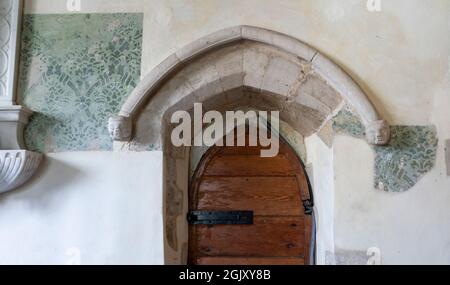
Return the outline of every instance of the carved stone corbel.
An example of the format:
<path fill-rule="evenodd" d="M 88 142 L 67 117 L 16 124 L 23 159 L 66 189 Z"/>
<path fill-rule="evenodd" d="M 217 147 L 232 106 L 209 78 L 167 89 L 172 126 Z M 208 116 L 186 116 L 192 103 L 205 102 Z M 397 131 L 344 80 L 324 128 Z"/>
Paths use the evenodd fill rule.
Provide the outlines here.
<path fill-rule="evenodd" d="M 367 124 L 366 129 L 366 138 L 369 143 L 373 145 L 377 145 L 380 146 L 388 144 L 390 139 L 390 127 L 388 123 L 384 120 L 377 120 L 379 121 L 374 121 Z"/>
<path fill-rule="evenodd" d="M 129 117 L 119 116 L 113 116 L 109 118 L 108 125 L 109 134 L 114 141 L 121 141 L 123 142 L 128 141 L 131 139 L 132 131 L 132 122 L 130 118 Z"/>
<path fill-rule="evenodd" d="M 0 110 L 0 193 L 12 190 L 24 184 L 36 171 L 42 159 L 42 154 L 28 151 L 25 148 L 23 137 L 23 131 L 32 112 L 29 110 L 15 103 L 15 96 L 18 65 L 19 39 L 19 35 L 21 24 L 21 17 L 23 4 L 23 0 L 0 0 Z"/>

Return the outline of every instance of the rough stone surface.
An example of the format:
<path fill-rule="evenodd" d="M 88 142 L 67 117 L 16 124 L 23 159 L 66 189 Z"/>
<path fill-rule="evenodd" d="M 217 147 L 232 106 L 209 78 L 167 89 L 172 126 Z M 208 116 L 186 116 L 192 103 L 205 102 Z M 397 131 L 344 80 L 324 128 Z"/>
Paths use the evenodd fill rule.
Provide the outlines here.
<path fill-rule="evenodd" d="M 188 61 L 196 56 L 214 48 L 235 41 L 240 40 L 242 37 L 241 26 L 221 30 L 197 40 L 189 44 L 179 51 L 177 53 L 178 58 L 183 62 Z"/>
<path fill-rule="evenodd" d="M 243 66 L 243 70 L 245 74 L 244 79 L 244 84 L 249 87 L 253 88 L 255 91 L 260 92 L 261 88 L 264 77 L 264 75 L 270 61 L 270 54 L 262 50 L 256 45 L 249 45 L 249 47 L 244 50 Z"/>
<path fill-rule="evenodd" d="M 306 61 L 311 61 L 314 56 L 317 52 L 315 50 L 294 38 L 288 36 L 265 29 L 248 26 L 242 26 L 242 38 L 252 40 L 271 45 L 275 46 L 292 54 L 297 56 L 302 59 Z"/>
<path fill-rule="evenodd" d="M 290 54 L 270 46 L 259 43 L 245 41 L 237 44 L 214 50 L 192 61 L 182 69 L 176 72 L 155 93 L 145 107 L 137 117 L 135 134 L 131 143 L 131 150 L 137 150 L 160 149 L 163 139 L 156 137 L 167 132 L 166 128 L 160 126 L 169 122 L 172 112 L 180 110 L 190 111 L 194 102 L 203 103 L 204 111 L 211 110 L 225 111 L 241 107 L 251 107 L 259 110 L 272 111 L 280 111 L 280 117 L 298 131 L 302 136 L 306 137 L 318 131 L 330 117 L 342 102 L 342 97 L 324 80 L 320 78 L 315 74 L 310 74 L 310 68 L 308 63 Z"/>
<path fill-rule="evenodd" d="M 321 54 L 317 54 L 312 61 L 312 67 L 313 71 L 320 75 L 335 89 L 356 109 L 364 124 L 380 120 L 380 116 L 374 108 L 372 104 L 356 82 L 355 82 L 337 65 Z"/>
<path fill-rule="evenodd" d="M 308 75 L 305 79 L 304 83 L 300 86 L 295 97 L 294 101 L 298 103 L 314 109 L 318 110 L 323 113 L 329 115 L 337 108 L 342 101 L 342 97 L 330 86 L 325 82 L 315 75 Z"/>
<path fill-rule="evenodd" d="M 303 105 L 297 104 L 288 104 L 283 111 L 288 121 L 295 129 L 300 130 L 301 134 L 305 137 L 307 137 L 317 132 L 327 119 L 327 115 L 317 110 Z"/>
<path fill-rule="evenodd" d="M 302 73 L 303 67 L 299 64 L 295 62 L 289 61 L 282 57 L 272 57 L 266 69 L 261 87 L 263 91 L 267 92 L 281 95 L 288 96 L 292 86 L 298 81 L 302 80 L 303 75 Z"/>
<path fill-rule="evenodd" d="M 327 146 L 331 148 L 332 147 L 334 134 L 333 130 L 333 126 L 332 121 L 328 121 L 320 130 L 318 133 L 317 133 L 319 137 Z"/>
<path fill-rule="evenodd" d="M 221 86 L 223 93 L 241 87 L 245 87 L 254 91 L 277 96 L 285 96 L 284 102 L 278 98 L 268 100 L 271 106 L 275 106 L 280 111 L 285 111 L 296 122 L 301 122 L 303 129 L 302 135 L 307 136 L 317 131 L 338 104 L 343 98 L 330 99 L 330 94 L 342 96 L 355 108 L 365 124 L 382 120 L 364 93 L 354 81 L 338 66 L 325 57 L 299 41 L 293 38 L 265 29 L 246 26 L 242 26 L 219 31 L 199 39 L 183 48 L 155 69 L 156 76 L 152 76 L 153 72 L 141 82 L 123 106 L 121 114 L 137 117 L 143 103 L 161 93 L 157 89 L 162 77 L 171 76 L 184 78 L 196 95 L 195 101 L 199 102 L 217 94 Z M 309 73 L 322 77 L 323 82 L 319 84 L 310 80 L 303 90 L 303 95 L 298 98 L 298 108 L 304 116 L 300 117 L 293 113 L 292 103 Z M 143 137 L 137 130 L 137 137 L 140 141 Z M 164 112 L 166 108 L 155 108 L 160 112 Z M 171 96 L 167 96 L 167 101 L 171 103 Z M 331 92 L 331 86 L 338 92 Z M 177 97 L 178 101 L 186 99 Z M 160 122 L 153 121 L 153 125 Z M 145 141 L 138 144 L 145 145 Z M 174 104 L 162 103 L 171 106 Z"/>

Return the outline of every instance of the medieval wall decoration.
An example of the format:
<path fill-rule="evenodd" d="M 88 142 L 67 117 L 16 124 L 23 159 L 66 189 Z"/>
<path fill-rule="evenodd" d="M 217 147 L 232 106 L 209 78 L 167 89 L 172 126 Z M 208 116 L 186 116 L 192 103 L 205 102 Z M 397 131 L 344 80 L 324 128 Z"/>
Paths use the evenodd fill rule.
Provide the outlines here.
<path fill-rule="evenodd" d="M 435 164 L 438 144 L 437 132 L 435 126 L 392 126 L 391 129 L 392 136 L 390 144 L 384 148 L 374 147 L 376 153 L 375 166 L 375 187 L 381 190 L 392 192 L 402 192 L 410 189 L 428 172 L 433 168 Z"/>
<path fill-rule="evenodd" d="M 332 124 L 334 132 L 340 134 L 345 134 L 350 135 L 354 137 L 360 138 L 364 138 L 365 134 L 365 126 L 361 122 L 360 118 L 356 115 L 354 110 L 349 106 L 345 105 L 333 119 L 333 123 Z"/>
<path fill-rule="evenodd" d="M 387 146 L 372 146 L 375 153 L 375 188 L 383 191 L 392 192 L 402 192 L 410 189 L 428 172 L 435 166 L 438 142 L 436 127 L 432 126 L 391 126 L 391 140 Z M 366 136 L 366 129 L 355 112 L 348 106 L 344 106 L 342 110 L 333 118 L 333 128 L 336 133 L 349 135 L 358 138 L 362 138 Z"/>
<path fill-rule="evenodd" d="M 45 152 L 100 150 L 112 150 L 112 145 L 106 125 L 108 117 L 117 112 L 125 99 L 139 81 L 142 39 L 143 14 L 67 14 L 65 15 L 25 15 L 22 41 L 20 85 L 19 99 L 26 106 L 36 112 L 25 131 L 25 141 L 30 149 Z"/>

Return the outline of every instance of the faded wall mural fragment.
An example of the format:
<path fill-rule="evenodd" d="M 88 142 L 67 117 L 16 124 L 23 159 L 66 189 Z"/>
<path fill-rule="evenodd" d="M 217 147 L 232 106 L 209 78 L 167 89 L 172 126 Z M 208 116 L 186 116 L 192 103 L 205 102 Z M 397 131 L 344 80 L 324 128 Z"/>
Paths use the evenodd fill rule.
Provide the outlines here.
<path fill-rule="evenodd" d="M 410 189 L 428 172 L 433 168 L 435 164 L 438 144 L 437 132 L 435 126 L 391 126 L 391 140 L 388 146 L 372 146 L 375 153 L 375 188 L 389 192 L 402 192 Z M 336 134 L 344 134 L 359 138 L 365 137 L 365 128 L 357 114 L 348 106 L 344 106 L 340 112 L 333 119 L 333 129 Z"/>
<path fill-rule="evenodd" d="M 21 67 L 19 89 L 19 102 L 36 112 L 25 130 L 25 140 L 28 148 L 35 151 L 50 152 L 96 150 L 112 150 L 112 143 L 105 126 L 109 116 L 118 112 L 121 105 L 139 81 L 142 39 L 143 14 L 79 14 L 75 15 L 25 15 L 22 40 Z"/>
<path fill-rule="evenodd" d="M 381 190 L 395 192 L 400 192 L 405 191 L 413 187 L 420 179 L 425 174 L 433 168 L 435 164 L 438 142 L 436 127 L 428 126 L 391 126 L 391 141 L 389 145 L 385 147 L 373 147 L 376 153 L 375 164 L 375 187 Z"/>
<path fill-rule="evenodd" d="M 349 105 L 345 105 L 340 111 L 333 119 L 332 125 L 335 133 L 342 134 L 346 134 L 354 137 L 361 138 L 365 137 L 365 127 L 358 116 L 356 112 Z"/>

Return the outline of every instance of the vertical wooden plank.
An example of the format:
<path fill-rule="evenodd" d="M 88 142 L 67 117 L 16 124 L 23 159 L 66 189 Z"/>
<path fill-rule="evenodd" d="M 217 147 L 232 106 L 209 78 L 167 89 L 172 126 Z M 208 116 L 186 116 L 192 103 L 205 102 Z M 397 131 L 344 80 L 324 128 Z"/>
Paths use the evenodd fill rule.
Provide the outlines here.
<path fill-rule="evenodd" d="M 202 159 L 193 178 L 189 195 L 191 211 L 199 209 L 199 205 L 202 210 L 255 210 L 244 208 L 244 206 L 258 209 L 256 213 L 264 214 L 261 216 L 255 215 L 256 225 L 238 226 L 218 226 L 210 227 L 199 225 L 189 227 L 189 263 L 195 264 L 309 264 L 309 259 L 312 221 L 311 216 L 305 216 L 302 201 L 311 199 L 307 177 L 301 162 L 291 148 L 281 141 L 280 154 L 274 158 L 260 159 L 257 155 L 258 147 L 249 148 L 243 147 L 230 149 L 216 146 L 210 149 Z M 301 210 L 286 206 L 286 198 L 292 190 L 280 189 L 281 193 L 277 193 L 277 187 L 281 187 L 283 183 L 274 183 L 278 178 L 273 177 L 283 177 L 293 179 L 298 192 L 296 202 Z M 263 186 L 258 187 L 258 183 L 250 179 L 246 180 L 247 174 L 260 181 L 270 177 Z M 264 204 L 272 194 L 271 206 L 255 204 L 258 200 Z M 269 209 L 278 207 L 289 208 L 278 212 Z M 273 221 L 266 225 L 258 221 Z M 247 198 L 245 203 L 238 198 Z M 254 197 L 255 201 L 246 201 Z M 271 216 L 263 216 L 267 213 Z"/>
<path fill-rule="evenodd" d="M 305 255 L 305 265 L 309 265 L 311 264 L 310 255 L 311 240 L 312 228 L 312 216 L 310 215 L 308 215 L 304 217 L 304 225 L 305 232 L 304 230 L 305 238 L 304 236 L 305 242 L 305 249 L 304 247 Z"/>

